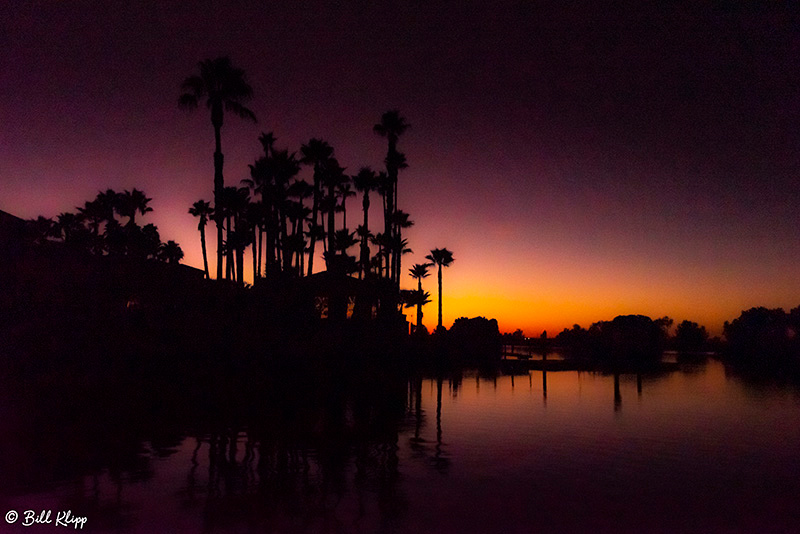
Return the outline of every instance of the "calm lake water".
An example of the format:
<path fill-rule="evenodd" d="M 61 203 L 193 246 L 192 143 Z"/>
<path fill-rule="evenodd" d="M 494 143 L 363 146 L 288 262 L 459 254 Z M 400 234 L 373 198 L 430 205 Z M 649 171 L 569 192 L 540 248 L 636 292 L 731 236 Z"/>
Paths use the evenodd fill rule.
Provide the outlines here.
<path fill-rule="evenodd" d="M 490 377 L 469 373 L 454 377 L 413 380 L 388 412 L 394 414 L 390 424 L 366 418 L 374 406 L 349 404 L 336 418 L 317 418 L 296 407 L 265 409 L 265 417 L 280 422 L 255 429 L 234 421 L 223 422 L 220 432 L 194 431 L 178 421 L 159 423 L 160 434 L 141 423 L 148 437 L 82 420 L 79 415 L 21 413 L 21 406 L 7 401 L 4 406 L 1 512 L 35 510 L 70 511 L 86 518 L 85 532 L 628 532 L 800 532 L 800 394 L 796 387 L 749 382 L 728 374 L 720 363 L 711 361 L 658 376 L 621 375 L 615 376 L 569 371 Z M 12 526 L 0 518 L 0 532 L 25 532 L 22 515 Z M 35 525 L 31 531 L 52 531 L 54 524 Z M 297 417 L 311 422 L 294 427 Z"/>

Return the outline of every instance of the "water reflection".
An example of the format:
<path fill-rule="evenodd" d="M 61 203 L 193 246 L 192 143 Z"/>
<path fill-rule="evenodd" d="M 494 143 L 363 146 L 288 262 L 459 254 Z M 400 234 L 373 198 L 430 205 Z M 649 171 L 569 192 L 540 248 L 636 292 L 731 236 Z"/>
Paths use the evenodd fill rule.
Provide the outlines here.
<path fill-rule="evenodd" d="M 519 375 L 460 373 L 371 380 L 371 374 L 332 374 L 326 381 L 308 373 L 258 391 L 198 392 L 158 387 L 140 391 L 122 385 L 68 396 L 62 391 L 17 392 L 3 401 L 2 435 L 15 437 L 1 444 L 2 504 L 8 509 L 66 509 L 86 516 L 93 531 L 421 532 L 506 530 L 639 532 L 644 531 L 790 531 L 796 523 L 800 465 L 795 448 L 800 438 L 800 397 L 794 389 L 752 385 L 728 374 L 716 361 L 679 372 L 656 374 L 600 374 L 571 371 L 532 371 Z"/>

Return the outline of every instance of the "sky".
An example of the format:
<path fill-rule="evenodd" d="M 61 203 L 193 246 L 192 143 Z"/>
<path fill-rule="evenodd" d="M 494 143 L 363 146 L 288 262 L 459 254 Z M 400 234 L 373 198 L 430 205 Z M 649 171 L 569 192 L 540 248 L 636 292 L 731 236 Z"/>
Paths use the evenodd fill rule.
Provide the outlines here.
<path fill-rule="evenodd" d="M 227 55 L 245 72 L 255 94 L 248 104 L 258 118 L 256 125 L 227 115 L 222 132 L 226 185 L 237 185 L 262 151 L 258 135 L 273 130 L 278 147 L 296 151 L 313 136 L 329 141 L 342 165 L 354 173 L 364 164 L 381 169 L 387 143 L 371 130 L 384 111 L 397 108 L 411 126 L 398 143 L 410 166 L 400 174 L 399 205 L 416 224 L 405 234 L 413 251 L 402 260 L 405 267 L 422 262 L 432 248 L 449 248 L 456 260 L 444 273 L 444 324 L 464 315 L 497 318 L 502 332 L 521 328 L 530 336 L 633 313 L 699 322 L 718 335 L 724 322 L 753 306 L 793 308 L 800 300 L 800 11 L 777 1 L 763 7 L 724 2 L 663 6 L 645 2 L 434 2 L 417 1 L 325 3 L 211 1 L 110 3 L 78 0 L 12 2 L 0 16 L 0 209 L 27 219 L 72 211 L 104 189 L 144 189 L 154 210 L 142 220 L 156 224 L 163 238 L 180 242 L 188 265 L 203 267 L 196 219 L 186 212 L 196 199 L 212 200 L 214 136 L 207 110 L 189 112 L 176 106 L 182 80 L 196 72 L 199 60 Z M 436 274 L 423 281 L 433 300 L 425 309 L 425 324 L 436 326 Z M 300 176 L 311 181 L 311 170 L 305 167 Z M 351 215 L 361 202 L 351 200 Z"/>

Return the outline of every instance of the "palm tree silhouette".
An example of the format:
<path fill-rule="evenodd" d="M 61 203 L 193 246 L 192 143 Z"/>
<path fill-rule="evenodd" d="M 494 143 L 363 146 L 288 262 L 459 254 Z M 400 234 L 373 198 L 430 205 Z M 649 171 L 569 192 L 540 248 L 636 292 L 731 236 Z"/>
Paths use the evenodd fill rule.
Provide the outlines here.
<path fill-rule="evenodd" d="M 289 241 L 289 248 L 295 256 L 295 271 L 298 276 L 303 277 L 303 270 L 305 253 L 305 224 L 313 211 L 304 204 L 305 199 L 310 198 L 313 194 L 313 186 L 301 179 L 296 179 L 287 188 L 286 193 L 287 199 L 284 217 L 291 223 L 292 231 Z"/>
<path fill-rule="evenodd" d="M 272 180 L 272 173 L 269 163 L 269 159 L 274 151 L 274 144 L 276 140 L 272 132 L 262 133 L 258 138 L 264 150 L 265 155 L 257 159 L 253 164 L 249 165 L 251 178 L 242 180 L 242 183 L 251 188 L 254 198 L 260 199 L 256 203 L 256 207 L 251 209 L 251 218 L 256 221 L 257 236 L 254 235 L 254 278 L 262 277 L 261 260 L 263 256 L 263 242 L 269 221 L 268 190 Z"/>
<path fill-rule="evenodd" d="M 190 214 L 196 217 L 199 217 L 198 230 L 200 231 L 201 245 L 203 257 L 205 277 L 207 280 L 210 277 L 207 258 L 207 252 L 205 234 L 205 230 L 209 217 L 213 215 L 214 211 L 213 207 L 208 202 L 201 200 L 195 202 L 189 210 Z"/>
<path fill-rule="evenodd" d="M 252 89 L 245 79 L 244 71 L 233 66 L 229 57 L 221 57 L 214 59 L 206 59 L 199 63 L 200 74 L 187 77 L 182 84 L 182 93 L 179 98 L 179 105 L 184 108 L 194 109 L 203 98 L 211 113 L 211 120 L 215 135 L 214 170 L 214 202 L 217 207 L 221 206 L 220 197 L 224 188 L 223 167 L 224 158 L 221 149 L 221 131 L 225 111 L 256 122 L 255 114 L 242 104 L 252 97 Z M 223 218 L 222 210 L 217 210 L 215 214 L 218 241 L 217 256 L 217 280 L 223 277 L 222 268 Z"/>
<path fill-rule="evenodd" d="M 343 228 L 348 228 L 346 221 L 346 201 L 348 197 L 356 196 L 356 192 L 352 190 L 352 186 L 350 181 L 350 178 L 345 176 L 343 181 L 339 184 L 337 188 L 337 192 L 341 199 L 341 206 L 343 214 Z"/>
<path fill-rule="evenodd" d="M 317 138 L 311 138 L 307 144 L 302 145 L 300 150 L 302 155 L 301 163 L 307 164 L 313 166 L 313 197 L 311 227 L 309 231 L 312 236 L 309 247 L 308 275 L 313 274 L 313 263 L 315 251 L 316 236 L 319 234 L 319 222 L 318 218 L 320 206 L 322 199 L 322 184 L 326 162 L 333 156 L 334 149 L 325 141 Z"/>
<path fill-rule="evenodd" d="M 33 242 L 39 244 L 47 242 L 51 237 L 55 238 L 58 237 L 56 223 L 51 219 L 40 215 L 35 219 L 29 220 L 30 233 L 30 237 Z"/>
<path fill-rule="evenodd" d="M 323 176 L 323 185 L 327 187 L 327 193 L 325 200 L 327 207 L 327 252 L 334 251 L 335 219 L 335 212 L 337 205 L 336 199 L 338 189 L 348 178 L 344 173 L 345 168 L 340 166 L 337 159 L 332 157 L 325 163 L 325 172 Z"/>
<path fill-rule="evenodd" d="M 57 216 L 56 229 L 57 227 L 58 234 L 65 243 L 73 243 L 77 234 L 80 232 L 81 224 L 78 216 L 72 213 L 64 212 Z"/>
<path fill-rule="evenodd" d="M 396 210 L 392 215 L 391 219 L 395 232 L 395 240 L 402 242 L 402 230 L 409 228 L 414 225 L 414 222 L 410 220 L 409 214 L 404 212 L 401 210 Z M 394 270 L 392 276 L 399 288 L 401 264 L 401 258 L 404 253 L 401 248 L 399 251 L 395 251 L 394 259 L 392 266 Z"/>
<path fill-rule="evenodd" d="M 388 185 L 385 190 L 386 199 L 384 209 L 384 232 L 388 237 L 394 234 L 391 222 L 391 216 L 397 209 L 397 186 L 398 170 L 405 167 L 405 158 L 398 157 L 397 142 L 399 138 L 410 126 L 400 114 L 399 110 L 390 110 L 383 114 L 380 122 L 373 127 L 374 132 L 386 138 L 388 143 L 387 155 L 385 161 L 387 171 Z M 396 274 L 399 280 L 399 271 L 394 270 L 391 265 L 386 265 L 390 277 Z M 397 261 L 395 256 L 393 261 Z"/>
<path fill-rule="evenodd" d="M 415 290 L 401 290 L 401 302 L 408 308 L 417 307 L 417 322 L 413 330 L 415 332 L 421 332 L 422 325 L 421 320 L 422 315 L 421 308 L 430 302 L 430 295 L 428 292 L 419 289 Z"/>
<path fill-rule="evenodd" d="M 226 228 L 227 228 L 225 243 L 226 244 L 227 260 L 226 275 L 243 285 L 243 272 L 244 250 L 250 245 L 252 237 L 250 228 L 248 228 L 245 213 L 250 203 L 249 189 L 245 187 L 239 188 L 231 186 L 224 188 L 221 195 L 222 203 L 222 218 L 227 220 Z"/>
<path fill-rule="evenodd" d="M 364 214 L 363 225 L 359 226 L 358 234 L 361 238 L 360 260 L 360 273 L 369 273 L 369 251 L 368 240 L 370 235 L 369 226 L 368 215 L 370 204 L 369 192 L 377 190 L 379 184 L 375 172 L 369 167 L 362 167 L 357 174 L 352 177 L 353 182 L 356 190 L 363 193 L 362 207 Z"/>
<path fill-rule="evenodd" d="M 117 204 L 118 213 L 122 216 L 129 217 L 128 226 L 135 226 L 135 217 L 137 212 L 143 215 L 154 210 L 147 205 L 152 199 L 145 196 L 144 192 L 134 188 L 131 192 L 126 190 L 118 195 Z"/>
<path fill-rule="evenodd" d="M 423 293 L 422 284 L 422 279 L 429 277 L 428 269 L 434 264 L 428 263 L 424 263 L 422 264 L 415 264 L 411 269 L 410 267 L 409 272 L 413 278 L 418 280 L 418 287 L 417 291 L 422 294 L 429 298 L 428 292 Z M 417 314 L 416 329 L 419 330 L 422 324 L 422 307 L 423 303 L 417 303 Z"/>
<path fill-rule="evenodd" d="M 160 245 L 158 252 L 158 259 L 167 263 L 178 264 L 185 255 L 179 245 L 174 240 L 168 240 L 167 242 Z"/>
<path fill-rule="evenodd" d="M 271 198 L 273 205 L 273 219 L 277 237 L 276 244 L 277 252 L 280 256 L 279 266 L 280 264 L 285 272 L 290 270 L 292 255 L 292 251 L 287 239 L 288 235 L 288 220 L 287 211 L 289 203 L 289 195 L 290 181 L 296 177 L 300 170 L 300 164 L 294 152 L 290 154 L 288 150 L 274 151 L 270 159 L 274 180 Z"/>
<path fill-rule="evenodd" d="M 104 250 L 104 245 L 103 240 L 100 234 L 100 225 L 108 220 L 106 217 L 106 210 L 99 200 L 95 200 L 85 202 L 84 207 L 78 207 L 78 218 L 87 224 L 91 233 L 91 243 L 90 247 L 92 252 L 96 254 L 102 254 Z M 112 212 L 111 218 L 113 218 L 113 209 Z"/>
<path fill-rule="evenodd" d="M 452 252 L 445 248 L 441 249 L 432 249 L 430 254 L 425 257 L 438 267 L 438 284 L 439 288 L 438 311 L 438 323 L 437 330 L 438 330 L 443 328 L 442 321 L 442 267 L 449 267 L 454 260 Z"/>

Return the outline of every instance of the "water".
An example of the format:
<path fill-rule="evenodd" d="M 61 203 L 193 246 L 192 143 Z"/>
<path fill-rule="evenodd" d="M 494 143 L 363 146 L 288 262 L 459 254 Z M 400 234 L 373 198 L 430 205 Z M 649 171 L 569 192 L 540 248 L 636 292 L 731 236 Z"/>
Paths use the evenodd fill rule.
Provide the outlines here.
<path fill-rule="evenodd" d="M 0 512 L 33 510 L 72 511 L 88 518 L 84 530 L 98 532 L 767 532 L 800 532 L 800 394 L 795 387 L 750 382 L 728 374 L 720 363 L 711 361 L 658 376 L 621 375 L 615 388 L 615 376 L 567 371 L 491 377 L 470 373 L 438 379 L 419 379 L 378 397 L 351 395 L 343 403 L 281 405 L 254 409 L 261 424 L 220 419 L 209 425 L 176 409 L 170 416 L 137 408 L 134 413 L 149 415 L 113 423 L 115 417 L 61 420 L 69 413 L 44 414 L 7 401 L 4 406 L 3 487 Z M 19 520 L 11 527 L 0 519 L 0 532 L 25 531 Z"/>

